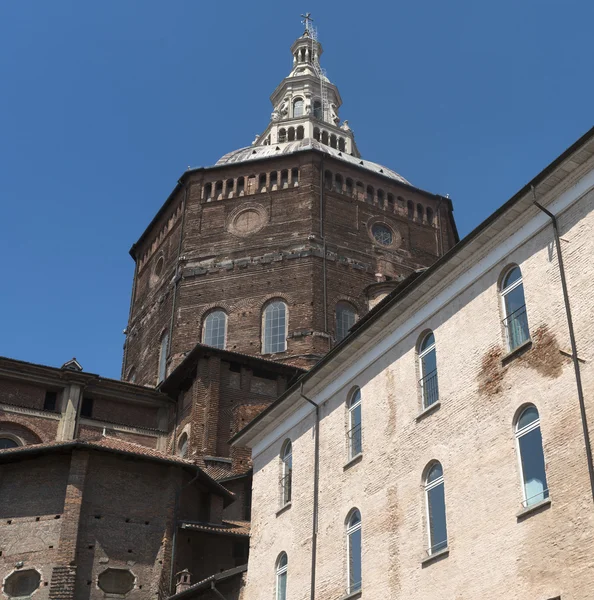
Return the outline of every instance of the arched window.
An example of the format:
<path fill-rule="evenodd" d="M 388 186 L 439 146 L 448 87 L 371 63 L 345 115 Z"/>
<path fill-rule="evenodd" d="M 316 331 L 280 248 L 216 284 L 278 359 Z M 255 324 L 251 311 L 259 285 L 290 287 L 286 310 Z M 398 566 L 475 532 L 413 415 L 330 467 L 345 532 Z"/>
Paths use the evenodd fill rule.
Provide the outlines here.
<path fill-rule="evenodd" d="M 429 225 L 433 225 L 433 217 L 434 219 L 433 210 L 429 207 L 427 207 L 426 210 L 426 214 L 427 222 Z"/>
<path fill-rule="evenodd" d="M 296 130 L 296 134 L 297 140 L 303 140 L 304 138 L 304 127 L 302 126 L 298 126 Z"/>
<path fill-rule="evenodd" d="M 295 167 L 296 168 L 292 168 L 291 173 L 292 183 L 294 187 L 298 186 L 299 182 L 299 169 Z"/>
<path fill-rule="evenodd" d="M 294 127 L 290 127 L 288 130 L 288 141 L 294 141 L 295 139 L 295 129 Z"/>
<path fill-rule="evenodd" d="M 266 190 L 267 176 L 265 173 L 261 173 L 259 177 L 259 184 L 258 188 L 259 192 L 265 192 Z"/>
<path fill-rule="evenodd" d="M 280 300 L 275 300 L 267 305 L 264 311 L 263 320 L 263 354 L 284 352 L 286 349 L 287 325 L 287 308 L 285 303 Z"/>
<path fill-rule="evenodd" d="M 350 303 L 344 302 L 339 302 L 336 307 L 336 324 L 335 333 L 336 341 L 338 342 L 345 338 L 349 330 L 354 324 L 356 320 L 356 312 L 354 308 Z"/>
<path fill-rule="evenodd" d="M 321 140 L 323 144 L 328 145 L 329 137 L 327 132 L 326 131 L 322 131 L 322 135 Z"/>
<path fill-rule="evenodd" d="M 530 336 L 528 325 L 522 276 L 520 268 L 517 265 L 510 268 L 505 274 L 502 280 L 501 287 L 501 294 L 504 317 L 503 322 L 506 334 L 508 352 L 513 350 L 529 340 Z"/>
<path fill-rule="evenodd" d="M 530 405 L 521 412 L 516 424 L 516 432 L 517 448 L 519 456 L 524 498 L 523 504 L 526 508 L 549 497 L 549 492 L 547 484 L 539 414 L 535 406 Z"/>
<path fill-rule="evenodd" d="M 346 525 L 347 547 L 347 594 L 351 594 L 360 590 L 362 586 L 362 563 L 361 559 L 362 547 L 362 529 L 361 516 L 359 510 L 354 509 L 348 519 Z"/>
<path fill-rule="evenodd" d="M 281 187 L 286 189 L 289 185 L 289 173 L 287 169 L 281 171 Z"/>
<path fill-rule="evenodd" d="M 343 183 L 343 179 L 341 175 L 336 173 L 334 183 L 334 188 L 336 192 L 341 193 L 342 193 Z"/>
<path fill-rule="evenodd" d="M 315 100 L 313 104 L 313 108 L 314 118 L 322 120 L 323 118 L 323 114 L 322 105 L 321 101 L 317 100 Z"/>
<path fill-rule="evenodd" d="M 353 184 L 353 180 L 349 178 L 347 178 L 345 184 L 345 189 L 346 195 L 351 196 L 352 198 L 354 189 Z"/>
<path fill-rule="evenodd" d="M 0 450 L 17 447 L 20 445 L 14 439 L 6 437 L 3 437 L 0 433 Z"/>
<path fill-rule="evenodd" d="M 287 580 L 288 560 L 286 552 L 282 552 L 277 559 L 276 568 L 276 600 L 286 600 L 287 596 Z"/>
<path fill-rule="evenodd" d="M 226 183 L 226 196 L 227 198 L 231 198 L 233 197 L 234 185 L 234 180 L 232 179 L 228 179 Z"/>
<path fill-rule="evenodd" d="M 381 208 L 385 208 L 384 203 L 384 191 L 380 189 L 377 190 L 377 195 L 378 203 Z"/>
<path fill-rule="evenodd" d="M 423 222 L 424 210 L 422 205 L 421 204 L 417 204 L 417 217 L 418 221 L 422 223 Z"/>
<path fill-rule="evenodd" d="M 293 117 L 299 117 L 303 116 L 304 108 L 304 102 L 302 98 L 296 98 L 293 102 Z"/>
<path fill-rule="evenodd" d="M 208 200 L 212 198 L 212 183 L 206 183 L 204 187 L 205 192 L 204 193 L 204 199 Z"/>
<path fill-rule="evenodd" d="M 419 381 L 421 392 L 423 409 L 427 408 L 439 400 L 438 382 L 436 358 L 435 340 L 433 332 L 429 332 L 424 335 L 419 345 L 419 368 L 421 377 Z"/>
<path fill-rule="evenodd" d="M 226 345 L 227 316 L 223 310 L 214 310 L 207 315 L 203 324 L 202 343 L 216 348 L 225 349 Z"/>
<path fill-rule="evenodd" d="M 278 142 L 281 143 L 286 142 L 286 131 L 284 128 L 280 128 L 278 132 Z"/>
<path fill-rule="evenodd" d="M 274 171 L 270 173 L 270 189 L 272 190 L 276 190 L 278 185 L 278 171 Z"/>
<path fill-rule="evenodd" d="M 178 455 L 183 458 L 187 454 L 188 437 L 186 433 L 183 433 L 178 442 Z"/>
<path fill-rule="evenodd" d="M 372 186 L 367 186 L 366 193 L 366 199 L 367 203 L 372 204 L 374 203 L 374 190 Z"/>
<path fill-rule="evenodd" d="M 407 214 L 408 218 L 412 220 L 414 217 L 414 207 L 413 202 L 409 200 L 407 203 Z"/>
<path fill-rule="evenodd" d="M 388 209 L 393 212 L 395 211 L 395 199 L 393 194 L 389 193 L 388 193 L 387 197 L 388 205 Z"/>
<path fill-rule="evenodd" d="M 339 151 L 345 151 L 346 149 L 345 139 L 341 137 L 340 136 L 338 143 L 338 147 Z"/>
<path fill-rule="evenodd" d="M 433 554 L 448 547 L 445 505 L 445 497 L 443 471 L 441 464 L 437 462 L 432 465 L 428 472 L 425 482 L 425 490 L 427 510 L 427 525 L 429 540 L 428 554 Z"/>
<path fill-rule="evenodd" d="M 358 181 L 357 181 L 355 186 L 356 190 L 356 196 L 358 200 L 363 200 L 364 198 L 364 187 L 362 182 Z"/>
<path fill-rule="evenodd" d="M 333 133 L 330 137 L 330 145 L 331 147 L 336 149 L 337 147 L 337 136 L 334 134 Z"/>
<path fill-rule="evenodd" d="M 217 181 L 215 184 L 215 197 L 218 201 L 218 199 L 222 199 L 223 193 L 223 181 Z"/>
<path fill-rule="evenodd" d="M 245 191 L 245 178 L 242 176 L 237 179 L 237 196 L 243 196 Z"/>
<path fill-rule="evenodd" d="M 168 333 L 164 333 L 161 339 L 159 356 L 158 371 L 158 382 L 156 383 L 161 383 L 165 379 L 166 375 L 167 358 L 168 348 L 168 344 L 169 338 Z"/>
<path fill-rule="evenodd" d="M 292 493 L 292 445 L 290 440 L 286 440 L 281 451 L 281 490 L 281 505 L 283 506 L 291 501 Z"/>
<path fill-rule="evenodd" d="M 356 388 L 350 395 L 348 403 L 348 434 L 349 460 L 357 456 L 362 453 L 362 429 L 361 406 L 361 392 L 359 388 Z"/>
<path fill-rule="evenodd" d="M 313 131 L 313 136 L 315 140 L 320 141 L 320 132 L 319 128 L 315 127 Z"/>

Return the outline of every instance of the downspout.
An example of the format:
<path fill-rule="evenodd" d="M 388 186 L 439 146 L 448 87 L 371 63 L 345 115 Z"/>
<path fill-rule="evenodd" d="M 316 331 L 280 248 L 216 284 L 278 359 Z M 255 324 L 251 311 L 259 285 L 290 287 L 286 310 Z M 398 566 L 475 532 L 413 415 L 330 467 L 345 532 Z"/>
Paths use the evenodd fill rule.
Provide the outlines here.
<path fill-rule="evenodd" d="M 324 231 L 324 154 L 321 155 L 320 172 L 320 237 L 322 238 L 323 246 L 323 297 L 324 333 L 328 335 L 327 295 L 327 256 L 326 243 Z M 329 345 L 330 349 L 330 340 L 328 337 Z"/>
<path fill-rule="evenodd" d="M 227 600 L 216 587 L 215 581 L 211 581 L 211 591 L 213 591 L 216 595 L 216 596 L 222 600 Z"/>
<path fill-rule="evenodd" d="M 301 383 L 300 394 L 303 398 L 315 407 L 316 420 L 315 425 L 314 452 L 314 479 L 313 502 L 312 535 L 311 577 L 310 599 L 315 600 L 316 571 L 318 520 L 319 475 L 319 432 L 320 420 L 319 405 L 303 394 L 303 383 Z"/>
<path fill-rule="evenodd" d="M 551 220 L 553 228 L 563 294 L 570 339 L 573 363 L 575 375 L 581 418 L 590 482 L 592 498 L 594 502 L 594 467 L 584 397 L 581 375 L 574 329 L 563 260 L 557 219 L 553 214 L 536 201 L 535 189 L 532 185 L 532 190 L 535 206 L 547 215 Z"/>
<path fill-rule="evenodd" d="M 179 282 L 181 278 L 180 271 L 180 259 L 182 247 L 185 224 L 188 187 L 186 183 L 184 190 L 184 195 L 182 213 L 182 218 L 176 263 L 176 267 L 174 279 L 174 291 L 172 305 L 172 309 L 169 328 L 167 355 L 166 360 L 168 359 L 171 351 L 174 320 L 175 311 L 176 307 Z M 177 183 L 181 184 L 181 180 Z"/>
<path fill-rule="evenodd" d="M 171 563 L 170 572 L 170 591 L 172 595 L 175 593 L 175 587 L 174 572 L 176 553 L 177 534 L 178 524 L 178 516 L 181 493 L 184 489 L 196 481 L 199 477 L 200 472 L 198 471 L 195 477 L 187 483 L 179 488 L 176 492 L 174 506 L 173 522 L 174 526 L 172 541 Z"/>

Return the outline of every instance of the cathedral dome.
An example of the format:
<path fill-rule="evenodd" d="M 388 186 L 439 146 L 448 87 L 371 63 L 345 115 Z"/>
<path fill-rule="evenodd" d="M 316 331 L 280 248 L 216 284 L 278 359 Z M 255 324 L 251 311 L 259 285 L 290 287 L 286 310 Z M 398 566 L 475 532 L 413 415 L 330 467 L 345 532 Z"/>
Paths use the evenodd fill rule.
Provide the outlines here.
<path fill-rule="evenodd" d="M 395 180 L 404 184 L 411 185 L 404 177 L 385 166 L 353 156 L 324 144 L 312 138 L 305 139 L 274 145 L 251 146 L 239 149 L 226 154 L 216 162 L 216 166 L 228 165 L 266 158 L 289 155 L 298 152 L 310 150 L 318 150 L 354 166 L 360 167 Z"/>

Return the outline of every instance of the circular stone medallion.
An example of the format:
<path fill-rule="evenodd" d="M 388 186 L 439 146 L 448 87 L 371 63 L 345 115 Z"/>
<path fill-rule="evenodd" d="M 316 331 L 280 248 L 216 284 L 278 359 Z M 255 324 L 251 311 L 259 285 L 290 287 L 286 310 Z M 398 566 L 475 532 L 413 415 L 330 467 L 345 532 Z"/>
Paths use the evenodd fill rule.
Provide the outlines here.
<path fill-rule="evenodd" d="M 233 211 L 227 221 L 227 230 L 234 235 L 244 237 L 254 233 L 258 231 L 264 227 L 267 221 L 267 212 L 263 206 L 255 204 L 244 205 Z"/>

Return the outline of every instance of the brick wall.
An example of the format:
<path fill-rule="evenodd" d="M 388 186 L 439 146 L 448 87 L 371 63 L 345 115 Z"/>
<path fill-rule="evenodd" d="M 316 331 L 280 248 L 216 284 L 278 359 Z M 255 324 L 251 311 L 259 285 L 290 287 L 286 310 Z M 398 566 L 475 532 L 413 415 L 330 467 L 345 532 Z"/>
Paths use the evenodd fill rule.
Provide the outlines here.
<path fill-rule="evenodd" d="M 376 272 L 391 278 L 399 278 L 430 264 L 455 242 L 448 201 L 328 157 L 324 161 L 324 173 L 370 185 L 376 190 L 372 201 L 333 186 L 324 186 L 324 206 L 320 212 L 320 156 L 316 153 L 300 153 L 290 157 L 280 157 L 252 164 L 231 165 L 194 173 L 186 177 L 186 190 L 178 192 L 171 204 L 172 211 L 187 191 L 180 264 L 182 277 L 178 284 L 172 282 L 181 228 L 180 219 L 155 247 L 153 230 L 162 231 L 162 222 L 148 230 L 135 251 L 140 259 L 127 343 L 124 369 L 125 377 L 133 369 L 138 383 L 155 384 L 161 336 L 169 327 L 173 315 L 173 331 L 169 361 L 170 371 L 200 339 L 203 317 L 214 307 L 224 309 L 228 316 L 227 348 L 249 354 L 261 354 L 262 307 L 272 298 L 282 298 L 287 302 L 289 311 L 289 336 L 287 352 L 275 355 L 274 359 L 308 367 L 329 350 L 334 336 L 334 310 L 338 300 L 351 300 L 360 316 L 367 311 L 366 286 L 374 282 Z M 266 173 L 268 184 L 264 192 L 247 193 L 242 197 L 221 197 L 207 202 L 204 191 L 205 184 L 248 176 L 252 173 Z M 232 233 L 234 217 L 242 207 L 250 207 L 260 215 L 266 225 L 251 235 Z M 299 169 L 299 186 L 288 183 L 286 188 L 270 189 L 270 172 Z M 383 223 L 394 231 L 394 243 L 387 247 L 375 243 L 370 230 L 374 223 Z M 431 209 L 435 216 L 432 225 L 426 218 L 408 218 L 407 202 Z M 327 327 L 324 322 L 323 265 L 324 247 L 321 228 L 326 241 Z M 165 265 L 159 276 L 155 275 L 156 262 L 162 253 Z M 380 203 L 377 190 L 382 190 L 385 203 Z M 172 315 L 174 295 L 177 306 Z M 387 205 L 388 193 L 394 201 Z"/>
<path fill-rule="evenodd" d="M 319 536 L 318 541 L 317 598 L 341 598 L 346 592 L 346 517 L 354 507 L 362 514 L 363 598 L 535 598 L 589 598 L 594 581 L 589 557 L 594 549 L 594 516 L 572 363 L 567 356 L 569 339 L 551 227 L 547 227 L 510 252 L 501 261 L 398 342 L 330 398 L 321 410 Z M 281 551 L 288 552 L 288 595 L 296 600 L 309 598 L 313 480 L 313 419 L 310 415 L 255 458 L 251 552 L 246 599 L 274 598 L 274 564 Z M 588 357 L 593 352 L 590 257 L 593 251 L 594 195 L 592 191 L 559 218 L 588 414 L 594 414 L 594 373 Z M 519 518 L 523 499 L 513 421 L 528 401 L 539 410 L 551 505 Z M 533 347 L 506 361 L 497 283 L 504 268 L 513 262 L 521 266 Z M 423 475 L 432 460 L 441 461 L 444 473 L 449 554 L 434 562 L 426 563 L 428 542 Z M 420 335 L 429 328 L 435 332 L 440 404 L 434 411 L 421 417 L 416 348 Z M 363 457 L 348 467 L 346 397 L 354 384 L 362 389 Z M 279 515 L 279 453 L 286 437 L 293 443 L 293 497 L 291 507 Z"/>

